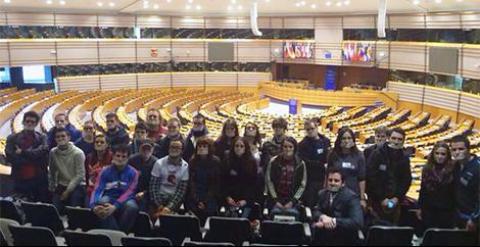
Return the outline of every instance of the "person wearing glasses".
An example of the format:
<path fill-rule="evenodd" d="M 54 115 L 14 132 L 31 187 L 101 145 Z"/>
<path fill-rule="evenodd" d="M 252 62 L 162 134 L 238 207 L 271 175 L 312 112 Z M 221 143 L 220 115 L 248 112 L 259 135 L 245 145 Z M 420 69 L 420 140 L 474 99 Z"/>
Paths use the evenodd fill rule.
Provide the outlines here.
<path fill-rule="evenodd" d="M 306 135 L 299 144 L 299 157 L 305 162 L 307 171 L 308 181 L 304 199 L 306 206 L 313 207 L 318 193 L 324 186 L 326 164 L 327 162 L 327 156 L 330 150 L 330 140 L 326 137 L 318 132 L 318 123 L 312 119 L 313 120 L 306 120 L 304 124 Z"/>
<path fill-rule="evenodd" d="M 57 144 L 55 140 L 56 139 L 54 133 L 55 132 L 57 128 L 65 128 L 69 132 L 72 142 L 75 142 L 82 137 L 82 133 L 78 130 L 71 124 L 69 122 L 66 114 L 64 113 L 60 113 L 54 116 L 54 118 L 55 126 L 50 129 L 47 134 L 48 140 L 49 149 L 51 150 L 53 148 L 57 146 Z"/>
<path fill-rule="evenodd" d="M 254 209 L 258 188 L 262 188 L 256 186 L 257 182 L 257 164 L 251 152 L 248 141 L 242 137 L 236 137 L 233 141 L 230 147 L 231 150 L 222 165 L 222 189 L 224 203 L 230 210 L 228 211 L 232 212 L 236 209 L 242 209 L 242 215 L 239 216 L 253 220 L 259 218 L 259 212 L 256 212 L 256 215 L 251 215 L 252 209 Z M 257 209 L 260 208 L 258 204 Z"/>
<path fill-rule="evenodd" d="M 206 218 L 217 214 L 220 200 L 221 174 L 220 170 L 221 166 L 220 159 L 214 155 L 213 148 L 213 141 L 205 137 L 203 137 L 198 140 L 194 155 L 189 164 L 189 192 L 187 196 L 187 200 L 186 207 L 190 210 L 203 222 L 205 222 Z"/>
<path fill-rule="evenodd" d="M 167 131 L 166 136 L 161 139 L 160 141 L 156 142 L 157 146 L 155 150 L 154 151 L 154 155 L 158 158 L 162 158 L 168 155 L 169 149 L 169 147 L 171 140 L 178 139 L 183 141 L 181 142 L 184 142 L 184 138 L 182 134 L 180 133 L 181 123 L 179 119 L 177 118 L 172 118 L 168 120 L 167 125 Z"/>
<path fill-rule="evenodd" d="M 90 202 L 90 207 L 93 211 L 100 219 L 100 227 L 105 229 L 120 230 L 126 233 L 130 231 L 134 224 L 138 214 L 139 208 L 135 200 L 135 194 L 139 177 L 139 172 L 134 168 L 128 164 L 129 150 L 128 145 L 123 144 L 116 146 L 113 150 L 113 155 L 112 164 L 103 168 L 96 183 Z"/>
<path fill-rule="evenodd" d="M 148 128 L 148 138 L 149 138 L 155 142 L 157 142 L 164 136 L 168 129 L 164 127 L 164 122 L 162 118 L 159 110 L 152 108 L 148 110 L 147 114 L 146 125 Z"/>
<path fill-rule="evenodd" d="M 47 137 L 41 133 L 34 130 L 39 123 L 40 117 L 35 111 L 28 111 L 23 116 L 23 130 L 17 133 L 11 134 L 7 137 L 5 149 L 6 161 L 11 164 L 11 176 L 13 179 L 13 188 L 14 196 L 24 200 L 46 202 L 48 201 L 48 174 L 47 170 L 48 162 L 47 158 L 49 150 L 47 142 Z"/>
<path fill-rule="evenodd" d="M 95 136 L 94 141 L 95 145 L 94 147 L 95 151 L 86 157 L 85 167 L 86 173 L 87 195 L 88 201 L 92 193 L 98 177 L 102 169 L 107 166 L 111 164 L 113 155 L 110 149 L 105 135 L 102 133 Z"/>
<path fill-rule="evenodd" d="M 84 153 L 86 157 L 95 151 L 94 144 L 95 130 L 93 121 L 86 121 L 83 126 L 83 128 L 82 137 L 75 142 L 75 146 L 79 147 Z"/>
<path fill-rule="evenodd" d="M 150 184 L 150 201 L 153 209 L 151 214 L 152 218 L 156 219 L 162 215 L 167 215 L 178 211 L 185 197 L 188 185 L 189 177 L 188 163 L 182 159 L 182 152 L 184 145 L 181 140 L 172 140 L 170 143 L 168 156 L 157 160 L 152 170 Z"/>
<path fill-rule="evenodd" d="M 128 145 L 130 141 L 130 138 L 128 134 L 125 129 L 121 126 L 117 114 L 113 113 L 108 113 L 106 116 L 107 129 L 106 134 L 107 140 L 109 144 L 112 148 L 117 145 L 123 144 Z"/>
<path fill-rule="evenodd" d="M 208 130 L 206 126 L 206 121 L 205 117 L 200 114 L 198 114 L 193 117 L 193 126 L 186 138 L 185 149 L 183 155 L 183 159 L 186 160 L 190 160 L 194 153 L 194 152 L 196 145 L 197 140 L 201 137 L 207 136 L 208 134 Z"/>
<path fill-rule="evenodd" d="M 85 169 L 84 165 L 85 161 L 85 156 L 82 150 L 77 147 L 70 142 L 70 135 L 68 130 L 64 128 L 57 128 L 55 131 L 55 139 L 57 146 L 50 151 L 49 158 L 49 189 L 53 194 L 52 202 L 60 213 L 63 214 L 65 206 L 83 206 L 85 199 Z"/>
<path fill-rule="evenodd" d="M 230 146 L 231 148 L 233 139 L 239 136 L 239 130 L 238 125 L 235 119 L 231 118 L 229 118 L 224 122 L 221 134 L 219 138 L 215 141 L 214 145 L 215 155 L 222 160 L 224 160 L 230 151 Z"/>

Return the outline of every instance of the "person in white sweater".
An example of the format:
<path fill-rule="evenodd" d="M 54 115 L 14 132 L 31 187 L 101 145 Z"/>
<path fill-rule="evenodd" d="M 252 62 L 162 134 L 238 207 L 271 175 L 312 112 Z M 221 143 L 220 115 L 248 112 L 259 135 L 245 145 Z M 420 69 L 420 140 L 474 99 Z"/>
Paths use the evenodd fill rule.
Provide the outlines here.
<path fill-rule="evenodd" d="M 63 214 L 65 206 L 84 206 L 86 193 L 85 186 L 85 169 L 84 165 L 85 161 L 85 156 L 83 151 L 70 142 L 70 135 L 67 129 L 62 128 L 58 128 L 54 135 L 57 146 L 50 151 L 49 158 L 49 189 L 53 194 L 52 201 L 60 213 Z"/>

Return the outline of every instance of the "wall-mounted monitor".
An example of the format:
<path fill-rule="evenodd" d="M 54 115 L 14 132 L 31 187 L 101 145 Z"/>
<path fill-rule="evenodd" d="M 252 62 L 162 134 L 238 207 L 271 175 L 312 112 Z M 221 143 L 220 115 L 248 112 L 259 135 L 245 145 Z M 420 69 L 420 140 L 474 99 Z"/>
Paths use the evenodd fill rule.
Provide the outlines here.
<path fill-rule="evenodd" d="M 234 54 L 234 43 L 230 42 L 209 42 L 208 45 L 208 61 L 211 62 L 233 62 L 235 61 Z"/>
<path fill-rule="evenodd" d="M 368 43 L 353 42 L 351 43 L 345 43 L 344 42 L 342 51 L 343 55 L 343 60 L 355 63 L 356 62 L 370 62 L 374 60 L 373 54 L 374 54 L 372 45 Z"/>
<path fill-rule="evenodd" d="M 314 50 L 313 43 L 299 42 L 285 42 L 283 48 L 284 52 L 283 53 L 283 57 L 289 59 L 311 59 L 313 58 Z"/>
<path fill-rule="evenodd" d="M 31 65 L 27 66 L 22 67 L 24 83 L 29 84 L 43 84 L 52 83 L 53 81 L 51 66 L 39 65 Z"/>

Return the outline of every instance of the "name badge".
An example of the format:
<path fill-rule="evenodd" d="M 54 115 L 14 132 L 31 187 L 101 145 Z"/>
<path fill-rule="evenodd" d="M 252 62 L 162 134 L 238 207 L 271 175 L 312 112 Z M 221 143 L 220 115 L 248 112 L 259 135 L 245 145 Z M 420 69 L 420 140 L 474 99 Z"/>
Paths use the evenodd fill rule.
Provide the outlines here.
<path fill-rule="evenodd" d="M 323 154 L 324 150 L 325 149 L 319 148 L 321 149 L 317 149 L 317 154 Z"/>
<path fill-rule="evenodd" d="M 382 164 L 379 166 L 379 170 L 384 171 L 388 170 L 387 169 L 387 168 L 386 164 Z"/>
<path fill-rule="evenodd" d="M 352 168 L 352 164 L 349 162 L 342 162 L 342 167 L 347 169 L 351 169 Z"/>

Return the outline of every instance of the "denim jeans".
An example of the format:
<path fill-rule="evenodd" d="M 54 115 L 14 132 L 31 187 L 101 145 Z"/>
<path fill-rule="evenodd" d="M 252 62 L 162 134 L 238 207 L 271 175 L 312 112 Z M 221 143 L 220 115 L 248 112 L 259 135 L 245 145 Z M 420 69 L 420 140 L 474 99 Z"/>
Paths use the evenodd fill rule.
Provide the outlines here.
<path fill-rule="evenodd" d="M 120 230 L 126 233 L 128 233 L 135 223 L 139 211 L 139 207 L 134 199 L 130 199 L 121 205 L 119 209 L 118 207 L 113 214 L 106 218 L 100 221 L 100 226 L 105 229 Z M 103 196 L 100 200 L 98 204 L 102 204 L 109 203 L 113 204 L 108 196 Z"/>
<path fill-rule="evenodd" d="M 56 193 L 53 194 L 52 201 L 53 204 L 57 209 L 60 214 L 63 215 L 65 214 L 65 206 L 79 207 L 83 207 L 86 194 L 86 190 L 84 185 L 78 185 L 70 194 L 68 198 L 64 201 L 60 200 L 61 195 Z"/>

